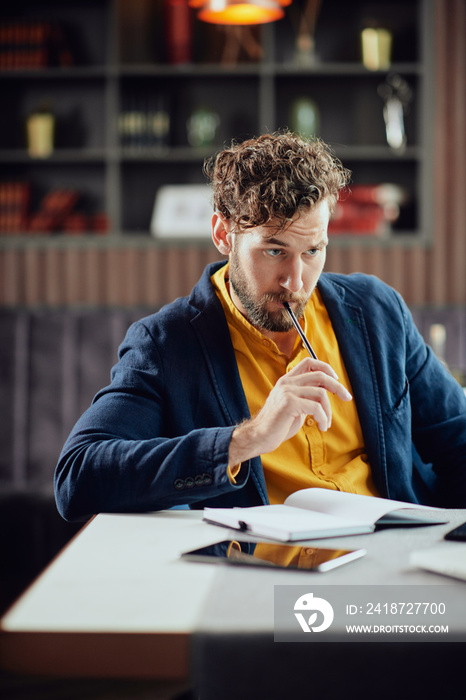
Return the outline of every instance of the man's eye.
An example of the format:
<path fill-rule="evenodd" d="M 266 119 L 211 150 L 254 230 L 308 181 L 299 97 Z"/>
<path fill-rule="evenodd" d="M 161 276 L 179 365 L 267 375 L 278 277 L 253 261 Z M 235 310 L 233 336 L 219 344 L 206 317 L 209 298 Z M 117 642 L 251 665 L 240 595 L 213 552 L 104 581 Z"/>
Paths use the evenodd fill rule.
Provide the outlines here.
<path fill-rule="evenodd" d="M 277 257 L 279 254 L 280 256 L 281 251 L 280 249 L 268 249 L 267 248 L 266 253 L 272 257 Z"/>
<path fill-rule="evenodd" d="M 310 249 L 307 251 L 308 255 L 312 256 L 316 256 L 320 251 L 320 249 L 318 248 L 313 248 L 315 249 Z"/>

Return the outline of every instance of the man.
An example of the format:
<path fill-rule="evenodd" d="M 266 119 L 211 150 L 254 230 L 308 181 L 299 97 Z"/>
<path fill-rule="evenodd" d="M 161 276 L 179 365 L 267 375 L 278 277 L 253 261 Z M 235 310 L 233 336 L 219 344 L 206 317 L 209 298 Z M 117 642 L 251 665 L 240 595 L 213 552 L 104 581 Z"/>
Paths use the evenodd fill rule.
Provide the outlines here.
<path fill-rule="evenodd" d="M 227 507 L 281 502 L 296 489 L 317 486 L 414 502 L 466 507 L 466 399 L 461 389 L 422 340 L 403 301 L 396 292 L 372 276 L 323 273 L 329 219 L 341 189 L 347 185 L 349 174 L 321 141 L 306 142 L 288 133 L 261 136 L 225 150 L 205 166 L 213 185 L 214 211 L 211 230 L 215 246 L 229 260 L 209 266 L 188 298 L 179 299 L 131 327 L 121 347 L 119 363 L 113 368 L 111 385 L 100 392 L 68 437 L 56 470 L 55 485 L 59 510 L 66 519 L 79 519 L 101 511 L 138 511 L 162 509 L 180 504 Z M 283 305 L 289 301 L 319 359 L 310 358 Z"/>

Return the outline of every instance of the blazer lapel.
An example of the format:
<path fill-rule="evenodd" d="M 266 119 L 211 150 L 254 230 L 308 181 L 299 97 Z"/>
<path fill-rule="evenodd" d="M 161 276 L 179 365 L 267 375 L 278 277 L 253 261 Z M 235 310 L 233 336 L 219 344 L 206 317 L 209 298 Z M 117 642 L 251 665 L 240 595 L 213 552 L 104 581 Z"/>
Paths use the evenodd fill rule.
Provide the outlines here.
<path fill-rule="evenodd" d="M 250 413 L 240 377 L 227 323 L 221 304 L 217 297 L 209 278 L 220 265 L 215 264 L 207 267 L 202 278 L 193 291 L 190 301 L 191 305 L 197 309 L 197 314 L 191 319 L 191 324 L 197 336 L 206 361 L 211 381 L 224 418 L 227 425 L 235 425 L 250 417 Z M 268 502 L 267 491 L 260 458 L 250 460 L 251 476 L 264 503 Z"/>
<path fill-rule="evenodd" d="M 209 313 L 202 311 L 191 321 L 192 325 L 196 332 L 206 360 L 214 390 L 227 424 L 233 425 L 241 423 L 244 419 L 250 417 L 250 413 L 240 377 L 228 327 L 222 307 L 218 301 L 218 308 L 213 309 L 209 306 Z M 259 493 L 263 503 L 268 503 L 268 498 L 265 480 L 260 457 L 250 460 L 251 477 Z"/>
<path fill-rule="evenodd" d="M 250 416 L 249 410 L 239 374 L 233 347 L 231 341 L 227 323 L 220 302 L 217 308 L 211 305 L 208 312 L 202 311 L 192 319 L 191 324 L 195 331 L 204 354 L 213 386 L 223 414 L 227 424 L 235 425 Z"/>

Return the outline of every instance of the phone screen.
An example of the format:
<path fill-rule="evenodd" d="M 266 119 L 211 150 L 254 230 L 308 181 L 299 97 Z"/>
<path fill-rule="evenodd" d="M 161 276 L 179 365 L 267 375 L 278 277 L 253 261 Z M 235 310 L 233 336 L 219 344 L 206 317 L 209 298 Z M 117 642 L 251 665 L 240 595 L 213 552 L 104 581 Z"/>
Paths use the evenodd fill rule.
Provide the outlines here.
<path fill-rule="evenodd" d="M 280 544 L 260 542 L 250 542 L 238 540 L 224 540 L 211 545 L 183 553 L 182 558 L 194 561 L 224 563 L 237 565 L 256 566 L 307 571 L 327 571 L 349 562 L 360 558 L 366 554 L 366 550 L 362 549 L 354 550 L 322 548 L 289 544 Z"/>

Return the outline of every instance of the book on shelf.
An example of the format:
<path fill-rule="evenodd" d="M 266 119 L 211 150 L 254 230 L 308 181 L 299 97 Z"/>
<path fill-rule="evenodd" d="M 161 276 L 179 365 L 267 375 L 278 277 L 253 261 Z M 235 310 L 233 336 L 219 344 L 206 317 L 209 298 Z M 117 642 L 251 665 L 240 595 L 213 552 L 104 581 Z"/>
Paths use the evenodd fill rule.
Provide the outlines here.
<path fill-rule="evenodd" d="M 18 235 L 30 232 L 35 234 L 57 232 L 62 232 L 69 235 L 77 235 L 85 233 L 105 234 L 109 231 L 110 225 L 109 217 L 105 212 L 77 211 L 75 207 L 80 200 L 81 195 L 79 191 L 70 188 L 54 189 L 45 194 L 37 211 L 30 212 L 31 186 L 29 182 L 6 181 L 0 183 L 0 234 L 7 235 Z"/>
<path fill-rule="evenodd" d="M 319 488 L 310 488 L 297 491 L 289 496 L 283 504 L 264 505 L 241 508 L 204 508 L 203 519 L 207 522 L 245 532 L 250 535 L 282 541 L 294 541 L 371 533 L 379 526 L 405 526 L 441 524 L 447 522 L 440 509 L 399 501 Z"/>
<path fill-rule="evenodd" d="M 63 232 L 70 235 L 78 235 L 85 232 L 89 229 L 89 217 L 85 214 L 81 212 L 72 212 L 66 216 L 63 222 L 62 227 Z"/>
<path fill-rule="evenodd" d="M 91 216 L 91 225 L 90 230 L 98 234 L 105 234 L 109 231 L 110 227 L 110 223 L 109 218 L 107 214 L 103 212 L 97 212 Z"/>
<path fill-rule="evenodd" d="M 74 59 L 62 27 L 55 22 L 28 20 L 13 20 L 0 22 L 0 69 L 40 69 L 52 66 L 68 67 L 74 64 Z"/>
<path fill-rule="evenodd" d="M 109 223 L 108 216 L 104 213 L 88 214 L 83 212 L 73 211 L 63 220 L 62 230 L 67 235 L 79 235 L 88 233 L 105 234 L 109 231 Z"/>
<path fill-rule="evenodd" d="M 169 102 L 166 96 L 162 95 L 148 97 L 137 95 L 124 97 L 121 111 L 118 120 L 118 133 L 121 146 L 131 149 L 164 148 L 168 147 L 170 143 L 170 115 Z"/>
<path fill-rule="evenodd" d="M 400 215 L 400 208 L 409 199 L 407 191 L 398 185 L 386 183 L 378 184 L 355 184 L 342 192 L 336 206 L 335 211 L 329 224 L 329 232 L 333 234 L 343 234 L 347 233 L 363 235 L 371 235 L 382 237 L 389 234 Z"/>
<path fill-rule="evenodd" d="M 16 234 L 24 230 L 27 226 L 28 213 L 30 194 L 30 187 L 28 183 L 11 181 L 0 183 L 0 233 L 11 233 Z"/>
<path fill-rule="evenodd" d="M 54 189 L 47 193 L 42 200 L 39 211 L 32 215 L 29 222 L 29 230 L 33 232 L 49 232 L 63 227 L 64 222 L 74 207 L 78 199 L 79 195 L 76 190 L 68 189 Z"/>

